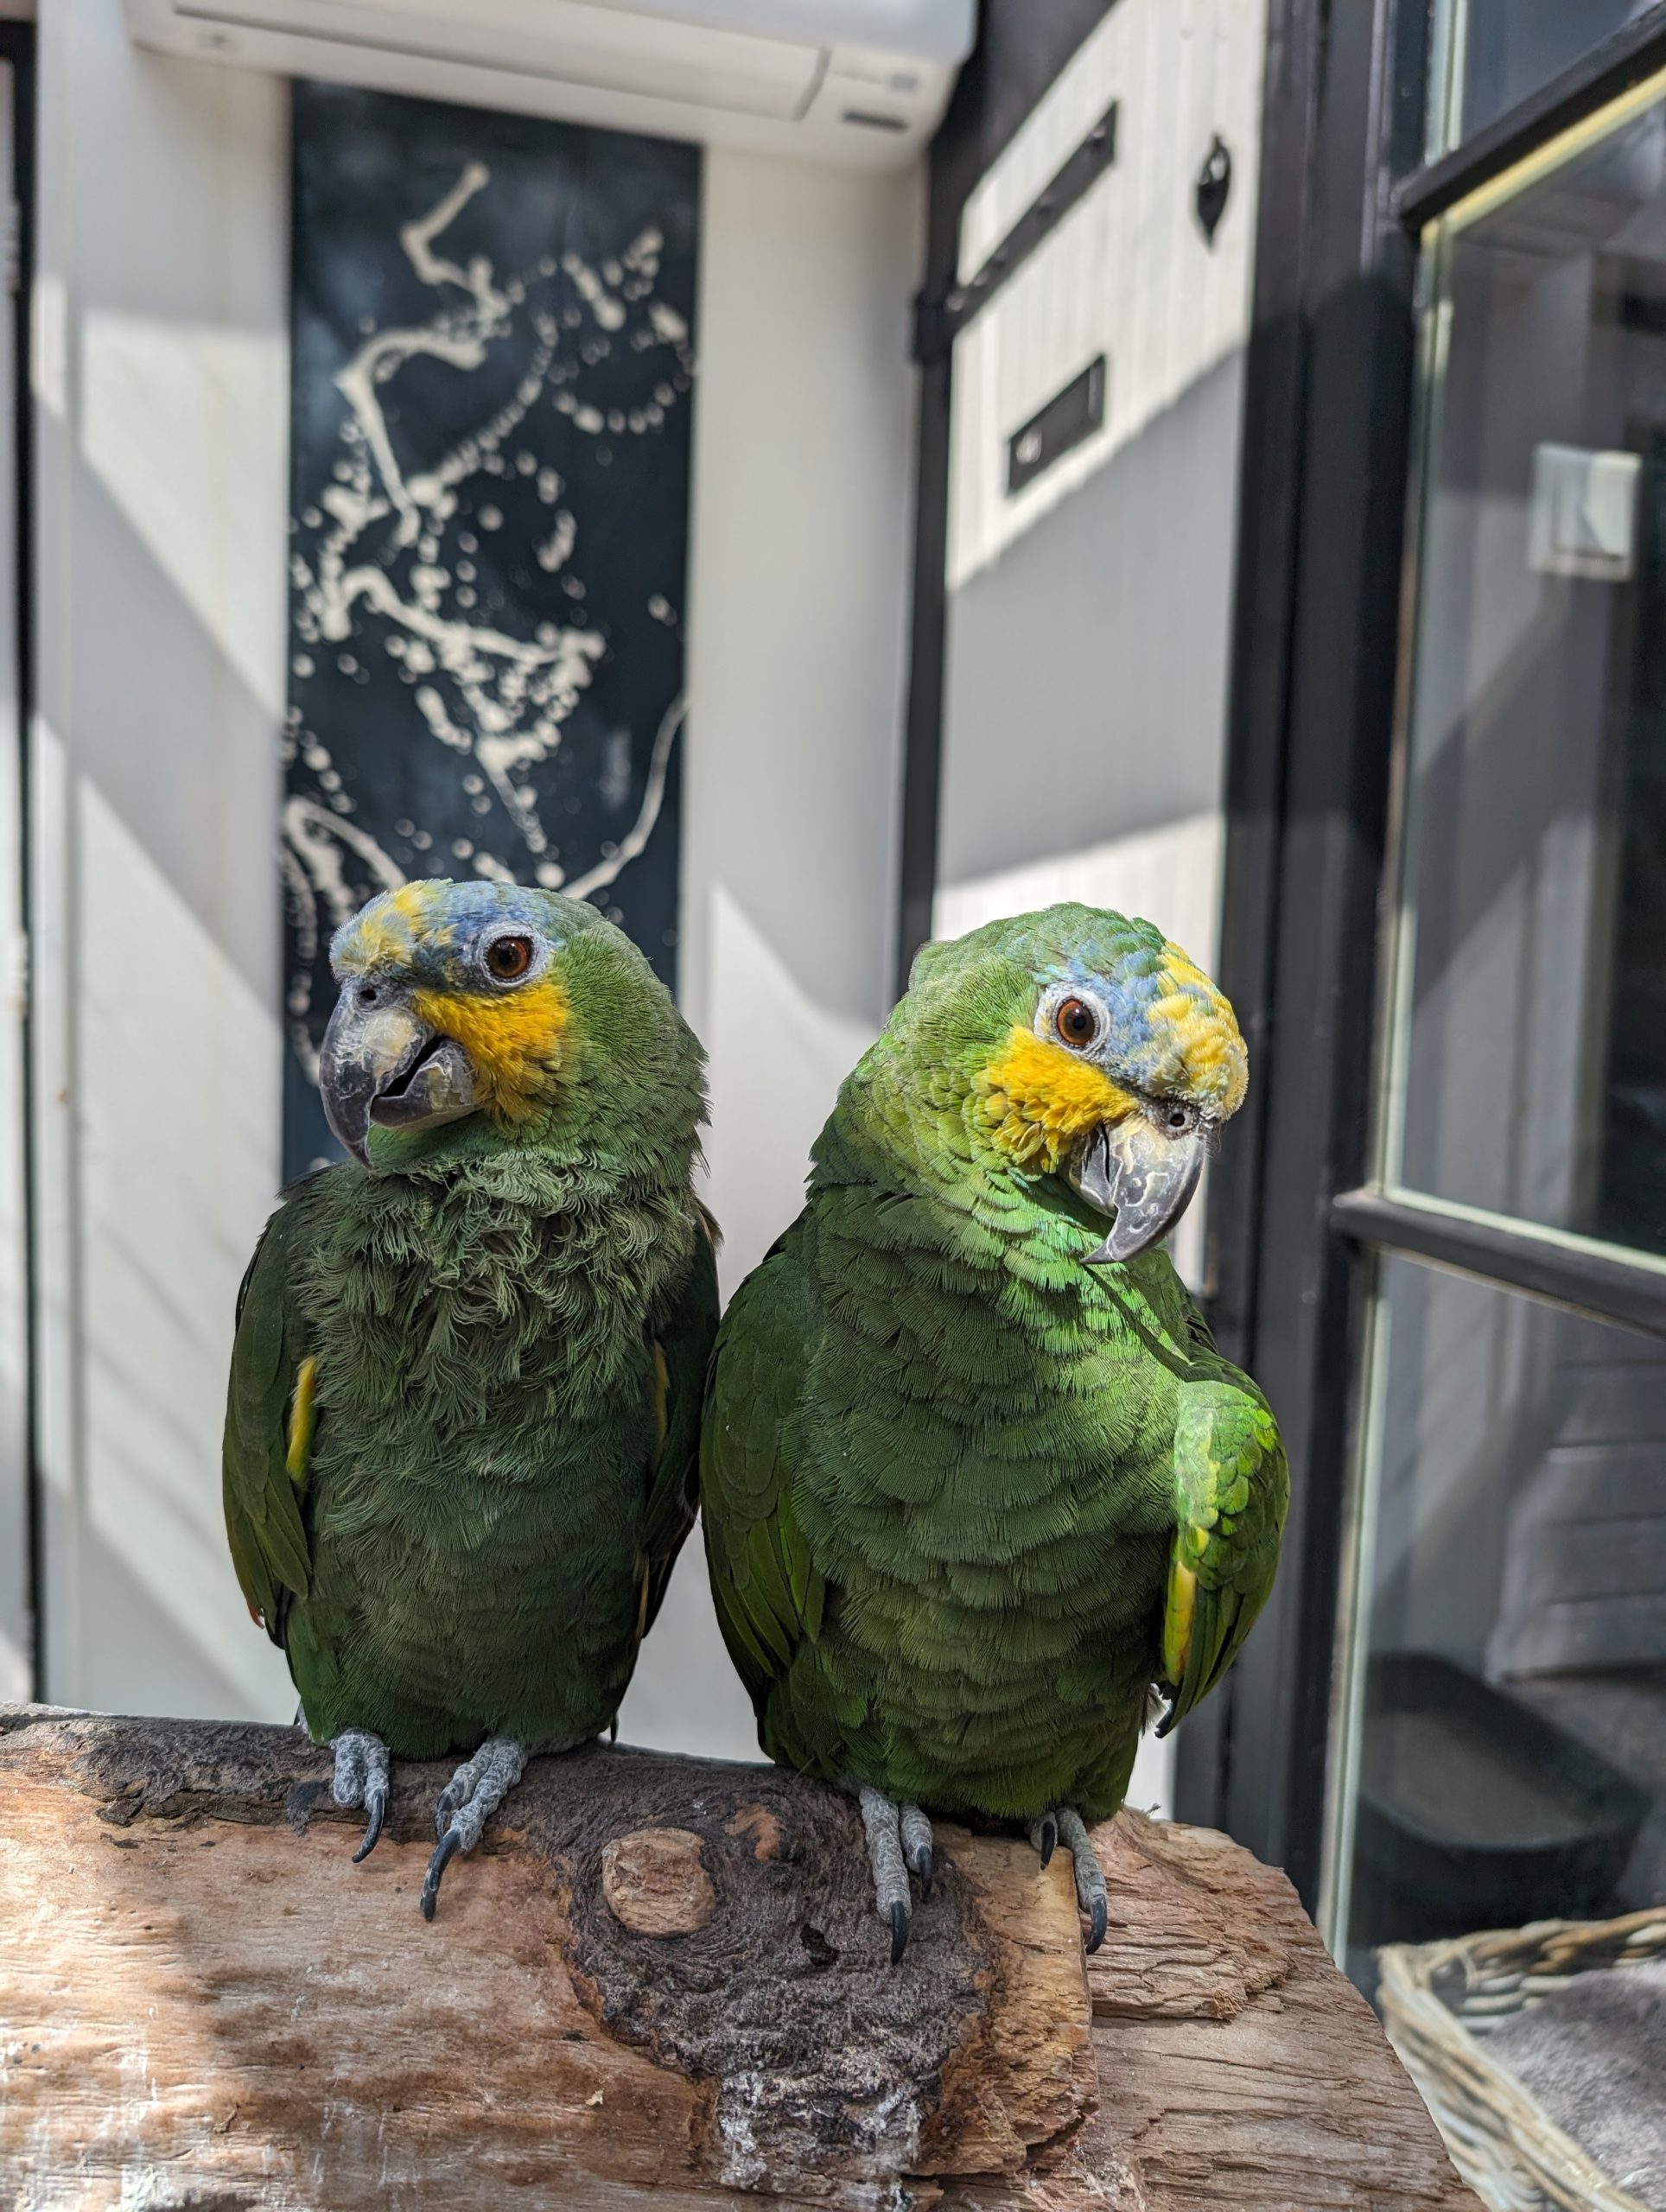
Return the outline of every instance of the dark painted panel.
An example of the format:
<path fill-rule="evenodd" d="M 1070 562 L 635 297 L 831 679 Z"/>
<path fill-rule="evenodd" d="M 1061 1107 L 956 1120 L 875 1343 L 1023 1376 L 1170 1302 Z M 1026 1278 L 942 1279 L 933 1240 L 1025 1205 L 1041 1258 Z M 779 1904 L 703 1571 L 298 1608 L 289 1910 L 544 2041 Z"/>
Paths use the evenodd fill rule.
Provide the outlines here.
<path fill-rule="evenodd" d="M 679 783 L 699 153 L 678 143 L 304 83 L 295 92 L 291 652 L 283 855 L 287 898 L 286 1171 L 329 1153 L 310 1070 L 333 998 L 327 947 L 336 923 L 383 885 L 423 874 L 482 875 L 544 883 L 596 899 L 675 982 Z"/>

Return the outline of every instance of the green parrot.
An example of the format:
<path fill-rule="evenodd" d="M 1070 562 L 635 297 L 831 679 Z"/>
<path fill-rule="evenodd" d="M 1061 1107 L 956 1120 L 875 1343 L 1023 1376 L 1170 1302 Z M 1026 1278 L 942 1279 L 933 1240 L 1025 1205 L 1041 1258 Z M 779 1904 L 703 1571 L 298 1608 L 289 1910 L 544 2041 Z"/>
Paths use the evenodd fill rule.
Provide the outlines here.
<path fill-rule="evenodd" d="M 992 925 L 923 951 L 884 1033 L 848 1078 L 814 1150 L 805 1209 L 733 1299 L 717 1336 L 700 1454 L 701 1515 L 719 1621 L 772 1758 L 859 1796 L 880 1912 L 900 1960 L 910 1929 L 910 1872 L 930 1888 L 932 1815 L 1023 1823 L 1045 1862 L 1060 1840 L 1070 1849 L 1091 1950 L 1103 1939 L 1108 1899 L 1085 1827 L 1119 1808 L 1158 1685 L 1171 1727 L 1225 1674 L 1271 1587 L 1288 1502 L 1288 1468 L 1272 1415 L 1256 1386 L 1223 1359 L 1160 1243 L 1188 1204 L 1217 1132 L 1244 1096 L 1247 1057 L 1231 1009 L 1211 981 L 1152 924 L 1069 904 Z"/>
<path fill-rule="evenodd" d="M 702 1391 L 718 1313 L 711 1229 L 691 1189 L 704 1097 L 701 1049 L 641 954 L 590 905 L 516 886 L 428 880 L 379 895 L 336 935 L 330 957 L 341 992 L 322 1043 L 319 1083 L 331 1128 L 351 1156 L 289 1190 L 264 1231 L 240 1292 L 223 1447 L 224 1506 L 232 1560 L 251 1611 L 286 1653 L 308 1733 L 334 1748 L 334 1800 L 366 1811 L 360 1860 L 376 1844 L 388 1800 L 389 1758 L 468 1754 L 440 1797 L 421 1910 L 429 1919 L 449 1859 L 471 1848 L 534 1750 L 563 1751 L 612 1724 L 690 1525 Z"/>

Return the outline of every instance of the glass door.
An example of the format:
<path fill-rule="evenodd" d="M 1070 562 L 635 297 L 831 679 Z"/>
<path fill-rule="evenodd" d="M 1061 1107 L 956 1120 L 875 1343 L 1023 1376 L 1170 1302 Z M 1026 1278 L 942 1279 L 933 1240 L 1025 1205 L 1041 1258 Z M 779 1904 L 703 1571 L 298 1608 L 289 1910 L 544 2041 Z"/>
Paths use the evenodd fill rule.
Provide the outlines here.
<path fill-rule="evenodd" d="M 1435 165 L 1443 170 L 1516 99 L 1514 158 L 1490 161 L 1421 232 L 1421 348 L 1393 877 L 1372 1188 L 1342 1204 L 1372 1255 L 1372 1309 L 1345 1567 L 1321 1911 L 1332 1947 L 1369 1990 L 1375 1947 L 1558 1916 L 1608 1916 L 1666 1897 L 1666 50 L 1601 98 L 1555 103 L 1540 87 L 1607 31 L 1637 44 L 1637 8 L 1478 0 L 1448 12 L 1434 60 Z"/>

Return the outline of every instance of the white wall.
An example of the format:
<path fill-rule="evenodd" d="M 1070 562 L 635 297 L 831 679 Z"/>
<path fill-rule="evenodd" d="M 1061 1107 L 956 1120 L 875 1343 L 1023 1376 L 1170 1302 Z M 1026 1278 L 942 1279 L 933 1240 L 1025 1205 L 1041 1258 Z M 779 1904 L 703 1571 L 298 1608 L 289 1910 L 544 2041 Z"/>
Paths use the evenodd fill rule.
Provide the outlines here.
<path fill-rule="evenodd" d="M 274 891 L 277 729 L 283 689 L 287 383 L 287 100 L 274 82 L 143 58 L 127 42 L 118 0 L 54 0 L 40 21 L 38 718 L 34 735 L 35 991 L 41 1208 L 39 1354 L 44 1479 L 46 1694 L 58 1700 L 143 1710 L 283 1713 L 294 1710 L 280 1658 L 250 1626 L 225 1556 L 216 1461 L 235 1290 L 278 1175 L 277 902 Z"/>
<path fill-rule="evenodd" d="M 138 54 L 123 32 L 118 0 L 54 0 L 41 23 L 39 713 L 35 741 L 35 929 L 48 1696 L 105 1707 L 288 1718 L 294 1705 L 282 1660 L 245 1618 L 220 1529 L 217 1453 L 236 1284 L 278 1182 L 277 729 L 283 690 L 287 463 L 287 91 L 275 79 Z M 713 1055 L 710 1200 L 725 1223 L 729 1286 L 797 1211 L 808 1143 L 887 1007 L 912 472 L 906 332 L 919 220 L 917 177 L 865 177 L 718 153 L 708 166 L 696 457 L 684 874 L 684 999 Z M 697 1541 L 686 1555 L 625 1714 L 633 1739 L 750 1753 L 751 1717 L 715 1638 Z"/>

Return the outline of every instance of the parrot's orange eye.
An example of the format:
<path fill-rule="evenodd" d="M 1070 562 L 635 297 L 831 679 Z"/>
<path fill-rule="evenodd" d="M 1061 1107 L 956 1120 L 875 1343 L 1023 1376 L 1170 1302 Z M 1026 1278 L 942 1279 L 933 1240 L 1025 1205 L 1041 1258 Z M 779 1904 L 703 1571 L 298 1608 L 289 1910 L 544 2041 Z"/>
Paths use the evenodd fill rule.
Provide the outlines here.
<path fill-rule="evenodd" d="M 523 936 L 506 936 L 496 938 L 487 949 L 485 957 L 486 969 L 494 979 L 505 982 L 517 981 L 527 973 L 533 963 L 534 949 L 531 939 Z"/>
<path fill-rule="evenodd" d="M 1055 1031 L 1061 1041 L 1074 1049 L 1083 1049 L 1093 1042 L 1098 1032 L 1098 1018 L 1093 1007 L 1082 999 L 1072 997 L 1063 1001 L 1056 1009 L 1053 1019 Z"/>

